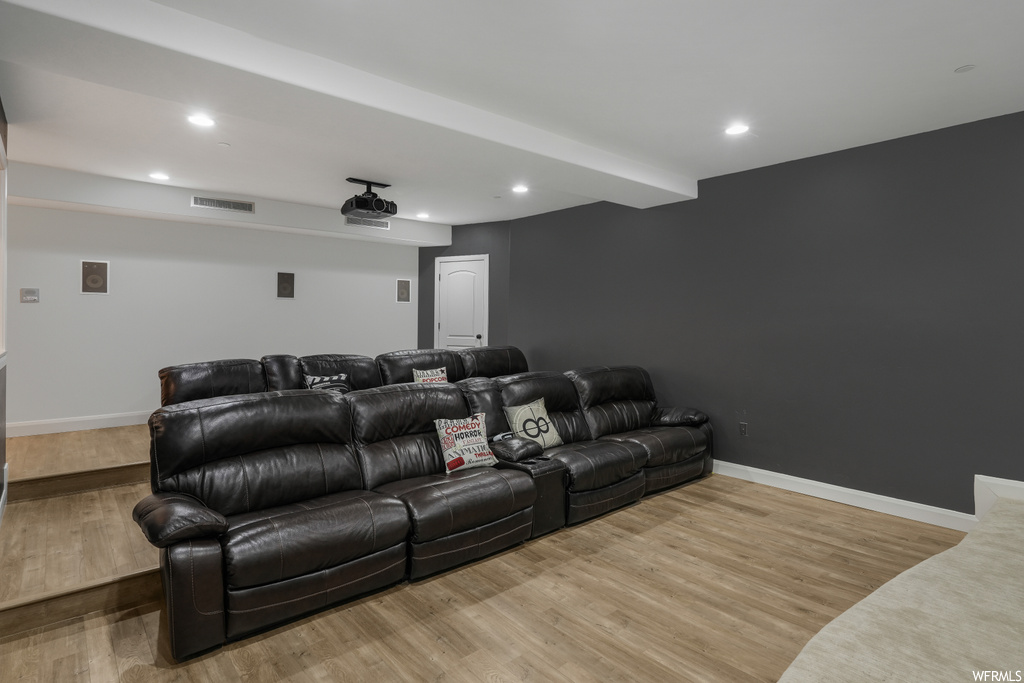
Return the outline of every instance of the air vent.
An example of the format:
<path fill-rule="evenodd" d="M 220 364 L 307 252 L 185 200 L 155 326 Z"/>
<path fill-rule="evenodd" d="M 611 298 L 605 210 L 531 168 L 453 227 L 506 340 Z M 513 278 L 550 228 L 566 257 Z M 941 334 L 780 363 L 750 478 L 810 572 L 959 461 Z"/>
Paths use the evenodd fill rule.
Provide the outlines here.
<path fill-rule="evenodd" d="M 251 202 L 195 196 L 193 195 L 191 207 L 206 208 L 236 212 L 255 214 L 255 204 Z"/>
<path fill-rule="evenodd" d="M 345 216 L 345 225 L 374 228 L 386 230 L 390 230 L 390 222 L 386 220 L 370 219 L 351 216 Z"/>

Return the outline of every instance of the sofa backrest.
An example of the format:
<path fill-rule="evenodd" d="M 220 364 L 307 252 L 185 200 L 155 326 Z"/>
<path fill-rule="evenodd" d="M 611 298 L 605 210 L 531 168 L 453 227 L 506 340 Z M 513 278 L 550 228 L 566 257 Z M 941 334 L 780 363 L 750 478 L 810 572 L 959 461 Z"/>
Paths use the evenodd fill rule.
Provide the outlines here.
<path fill-rule="evenodd" d="M 462 380 L 455 384 L 462 392 L 466 400 L 470 414 L 481 413 L 485 414 L 485 422 L 487 429 L 487 437 L 491 438 L 499 434 L 511 431 L 503 410 L 501 393 L 494 379 L 486 377 L 474 377 Z"/>
<path fill-rule="evenodd" d="M 433 474 L 442 474 L 446 471 L 434 420 L 464 418 L 469 416 L 467 405 L 462 393 L 455 384 L 441 383 L 437 384 L 396 384 L 346 394 L 351 409 L 352 431 L 357 455 L 363 474 L 365 488 L 372 489 L 392 481 Z"/>
<path fill-rule="evenodd" d="M 178 365 L 163 368 L 158 373 L 161 385 L 161 405 L 166 406 L 194 400 L 223 396 L 263 392 L 267 390 L 267 382 L 261 361 L 247 359 L 229 359 Z"/>
<path fill-rule="evenodd" d="M 169 406 L 155 411 L 149 421 L 151 437 L 151 484 L 153 492 L 177 492 L 189 494 L 226 516 L 297 502 L 340 491 L 361 488 L 362 479 L 351 441 L 351 425 L 345 396 L 329 391 L 299 390 L 214 398 Z"/>
<path fill-rule="evenodd" d="M 262 358 L 267 378 L 268 390 L 273 391 L 306 388 L 303 375 L 318 376 L 334 376 L 340 374 L 347 375 L 353 390 L 357 390 L 376 387 L 381 385 L 380 375 L 375 360 L 367 356 L 352 354 L 320 354 L 301 357 L 286 355 L 269 355 Z"/>
<path fill-rule="evenodd" d="M 562 373 L 540 371 L 542 372 L 530 372 L 495 378 L 496 384 L 501 394 L 503 407 L 525 405 L 543 397 L 545 401 L 545 407 L 551 420 L 563 442 L 568 443 L 588 440 L 592 438 L 585 418 L 578 401 L 576 390 L 571 380 Z"/>
<path fill-rule="evenodd" d="M 575 386 L 583 413 L 594 438 L 610 434 L 626 432 L 651 426 L 656 401 L 653 386 L 646 370 L 640 366 L 600 367 L 576 369 L 565 373 Z"/>
<path fill-rule="evenodd" d="M 485 346 L 460 349 L 456 352 L 460 358 L 463 366 L 465 377 L 497 377 L 530 371 L 525 357 L 521 350 L 513 346 Z"/>
<path fill-rule="evenodd" d="M 464 372 L 461 360 L 456 352 L 448 349 L 415 349 L 389 352 L 376 356 L 376 361 L 380 374 L 382 384 L 386 385 L 413 382 L 413 369 L 426 370 L 445 368 L 447 373 L 448 382 L 453 383 L 465 378 Z"/>

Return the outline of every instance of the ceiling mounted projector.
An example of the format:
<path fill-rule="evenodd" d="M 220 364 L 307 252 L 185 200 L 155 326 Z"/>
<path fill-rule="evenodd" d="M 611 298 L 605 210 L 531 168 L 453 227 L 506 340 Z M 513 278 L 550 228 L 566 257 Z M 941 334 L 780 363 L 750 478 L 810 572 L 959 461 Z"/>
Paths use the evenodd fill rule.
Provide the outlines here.
<path fill-rule="evenodd" d="M 392 217 L 398 212 L 396 203 L 379 197 L 372 189 L 373 187 L 384 188 L 390 187 L 389 184 L 375 182 L 349 177 L 346 181 L 366 186 L 366 190 L 363 194 L 355 196 L 345 202 L 341 209 L 342 215 L 371 219 Z"/>

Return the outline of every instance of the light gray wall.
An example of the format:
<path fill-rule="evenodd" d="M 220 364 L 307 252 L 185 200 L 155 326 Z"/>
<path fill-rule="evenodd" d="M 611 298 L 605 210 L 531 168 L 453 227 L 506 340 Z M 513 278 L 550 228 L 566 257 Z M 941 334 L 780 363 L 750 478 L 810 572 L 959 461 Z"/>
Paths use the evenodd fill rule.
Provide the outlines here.
<path fill-rule="evenodd" d="M 970 513 L 974 473 L 1024 480 L 1024 437 L 1019 426 L 1024 409 L 1024 122 L 1022 113 L 700 182 L 700 199 L 643 211 L 602 203 L 511 222 L 509 338 L 522 347 L 534 368 L 561 370 L 592 364 L 636 363 L 649 367 L 662 403 L 696 406 L 708 412 L 715 423 L 718 459 Z M 738 436 L 739 420 L 749 422 L 749 437 Z"/>
<path fill-rule="evenodd" d="M 8 324 L 10 423 L 151 411 L 159 406 L 158 369 L 169 365 L 223 358 L 258 358 L 266 354 L 358 353 L 372 356 L 385 351 L 414 347 L 416 342 L 417 248 L 355 241 L 11 205 L 9 220 Z M 110 260 L 110 295 L 80 294 L 80 260 Z M 296 299 L 276 299 L 276 272 L 295 272 Z M 412 279 L 412 305 L 395 302 L 396 279 Z M 39 287 L 40 304 L 18 304 L 18 289 Z"/>

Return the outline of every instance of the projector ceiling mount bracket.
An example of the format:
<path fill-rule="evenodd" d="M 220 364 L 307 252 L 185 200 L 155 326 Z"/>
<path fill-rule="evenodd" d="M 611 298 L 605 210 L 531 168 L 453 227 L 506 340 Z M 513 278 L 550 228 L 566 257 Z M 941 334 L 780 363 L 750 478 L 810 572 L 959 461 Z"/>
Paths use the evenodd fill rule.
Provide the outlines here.
<path fill-rule="evenodd" d="M 366 195 L 374 194 L 372 190 L 373 187 L 382 188 L 390 187 L 390 184 L 381 183 L 377 182 L 360 179 L 352 177 L 348 177 L 345 181 L 352 183 L 366 186 Z"/>

